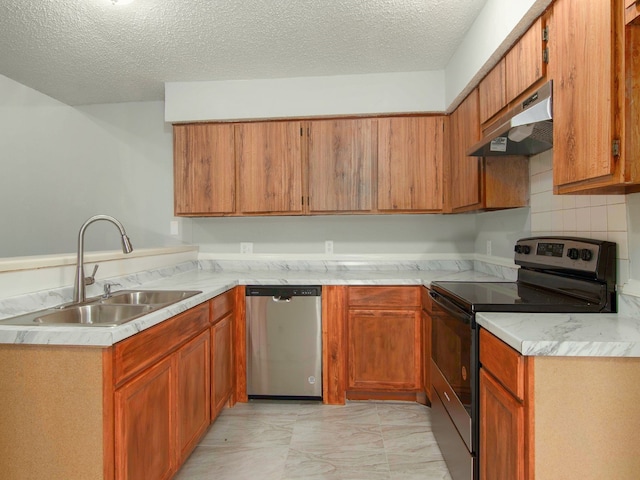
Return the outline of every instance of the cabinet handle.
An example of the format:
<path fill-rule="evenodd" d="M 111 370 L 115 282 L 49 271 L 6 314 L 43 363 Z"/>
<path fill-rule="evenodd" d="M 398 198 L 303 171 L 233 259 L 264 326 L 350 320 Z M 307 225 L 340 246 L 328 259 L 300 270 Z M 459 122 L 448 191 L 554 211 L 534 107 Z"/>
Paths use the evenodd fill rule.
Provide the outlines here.
<path fill-rule="evenodd" d="M 443 392 L 445 397 L 446 397 L 447 401 L 449 402 L 451 401 L 447 393 L 448 392 Z"/>

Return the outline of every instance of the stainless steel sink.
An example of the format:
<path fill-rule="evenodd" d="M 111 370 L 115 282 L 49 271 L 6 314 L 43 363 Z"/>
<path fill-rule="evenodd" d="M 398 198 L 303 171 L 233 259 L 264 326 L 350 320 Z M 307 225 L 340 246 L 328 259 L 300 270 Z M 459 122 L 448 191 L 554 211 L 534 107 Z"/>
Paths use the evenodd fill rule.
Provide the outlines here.
<path fill-rule="evenodd" d="M 23 325 L 40 326 L 53 325 L 98 326 L 107 327 L 120 325 L 200 293 L 200 291 L 166 290 L 125 290 L 116 292 L 108 297 L 93 297 L 80 304 L 68 304 L 6 319 L 0 321 L 0 325 Z"/>
<path fill-rule="evenodd" d="M 158 308 L 150 305 L 119 305 L 90 304 L 84 305 L 71 306 L 37 317 L 32 321 L 38 324 L 67 324 L 90 325 L 115 326 L 133 320 Z"/>
<path fill-rule="evenodd" d="M 116 292 L 111 296 L 98 301 L 103 304 L 148 305 L 165 305 L 174 303 L 190 297 L 201 292 L 197 291 L 175 291 L 147 290 L 131 290 Z"/>

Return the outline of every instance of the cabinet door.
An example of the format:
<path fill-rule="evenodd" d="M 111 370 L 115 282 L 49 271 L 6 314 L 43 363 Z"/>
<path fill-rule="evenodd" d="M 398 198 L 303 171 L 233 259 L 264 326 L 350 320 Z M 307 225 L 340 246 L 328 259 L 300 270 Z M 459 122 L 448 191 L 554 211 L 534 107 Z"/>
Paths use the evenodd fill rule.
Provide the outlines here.
<path fill-rule="evenodd" d="M 505 59 L 503 58 L 489 73 L 479 84 L 478 88 L 479 96 L 480 123 L 485 123 L 498 112 L 507 104 L 505 85 L 506 85 Z"/>
<path fill-rule="evenodd" d="M 211 418 L 214 419 L 220 412 L 231 395 L 233 386 L 232 375 L 233 371 L 232 366 L 232 323 L 233 313 L 228 314 L 211 328 L 212 342 L 211 358 L 212 366 L 211 399 Z"/>
<path fill-rule="evenodd" d="M 296 121 L 274 122 L 248 123 L 236 125 L 236 150 L 239 173 L 238 179 L 239 201 L 239 210 L 243 213 L 302 213 L 302 164 L 301 141 L 301 123 Z"/>
<path fill-rule="evenodd" d="M 540 17 L 530 28 L 508 53 L 505 58 L 506 86 L 506 99 L 507 103 L 513 100 L 523 93 L 537 81 L 545 75 L 543 56 L 542 20 Z"/>
<path fill-rule="evenodd" d="M 235 211 L 235 177 L 234 126 L 227 124 L 196 124 L 192 125 L 174 125 L 174 205 L 175 215 L 210 215 L 231 213 Z"/>
<path fill-rule="evenodd" d="M 480 375 L 480 480 L 525 480 L 525 456 L 524 449 L 525 433 L 524 406 L 481 367 Z"/>
<path fill-rule="evenodd" d="M 612 121 L 615 101 L 613 61 L 615 27 L 612 14 L 613 5 L 617 3 L 609 0 L 596 0 L 586 3 L 582 0 L 557 0 L 553 7 L 549 41 L 550 51 L 550 70 L 553 81 L 553 125 L 554 147 L 553 152 L 554 186 L 562 185 L 611 175 L 614 171 L 614 159 L 612 152 L 614 134 Z"/>
<path fill-rule="evenodd" d="M 177 382 L 177 398 L 176 403 L 179 464 L 184 461 L 195 447 L 209 425 L 210 415 L 210 339 L 209 330 L 207 329 L 176 352 Z"/>
<path fill-rule="evenodd" d="M 348 321 L 348 389 L 399 391 L 415 391 L 420 387 L 421 373 L 420 363 L 421 359 L 420 344 L 421 333 L 420 328 L 420 312 L 416 310 L 364 310 L 354 309 L 349 312 Z"/>
<path fill-rule="evenodd" d="M 389 211 L 437 211 L 443 208 L 443 177 L 445 126 L 446 116 L 434 116 L 432 117 L 404 117 L 382 118 L 378 120 L 378 180 L 377 185 L 378 210 Z"/>
<path fill-rule="evenodd" d="M 308 157 L 309 211 L 313 213 L 322 212 L 369 211 L 373 208 L 372 195 L 372 179 L 375 163 L 375 119 L 346 119 L 340 120 L 314 121 L 309 123 Z"/>
<path fill-rule="evenodd" d="M 175 420 L 171 410 L 174 403 L 175 387 L 175 375 L 172 363 L 174 356 L 169 356 L 130 381 L 116 391 L 114 395 L 115 409 L 115 451 L 116 479 L 136 480 L 145 478 L 162 479 L 172 478 L 175 468 Z"/>
<path fill-rule="evenodd" d="M 471 210 L 481 205 L 482 201 L 481 194 L 481 159 L 477 157 L 470 157 L 466 155 L 466 150 L 480 139 L 480 131 L 478 97 L 478 90 L 474 89 L 453 113 L 450 119 L 450 148 L 448 190 L 448 210 L 453 212 Z"/>

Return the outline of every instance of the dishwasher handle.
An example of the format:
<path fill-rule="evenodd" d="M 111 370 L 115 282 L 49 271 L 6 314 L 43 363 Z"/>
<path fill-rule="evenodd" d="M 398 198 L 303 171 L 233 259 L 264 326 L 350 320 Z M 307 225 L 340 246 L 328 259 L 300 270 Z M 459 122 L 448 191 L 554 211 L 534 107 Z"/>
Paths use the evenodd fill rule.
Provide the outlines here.
<path fill-rule="evenodd" d="M 272 301 L 275 302 L 284 302 L 288 303 L 291 302 L 292 296 L 288 296 L 280 295 L 278 296 L 272 296 Z"/>

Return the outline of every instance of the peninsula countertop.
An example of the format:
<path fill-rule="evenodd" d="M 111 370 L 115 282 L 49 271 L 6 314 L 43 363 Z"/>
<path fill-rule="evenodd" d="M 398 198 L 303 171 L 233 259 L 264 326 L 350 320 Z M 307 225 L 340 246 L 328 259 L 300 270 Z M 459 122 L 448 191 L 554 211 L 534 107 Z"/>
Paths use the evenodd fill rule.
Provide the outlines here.
<path fill-rule="evenodd" d="M 640 357 L 640 318 L 631 317 L 613 313 L 608 314 L 588 313 L 575 314 L 569 313 L 504 313 L 476 313 L 477 323 L 525 356 L 601 357 Z"/>

